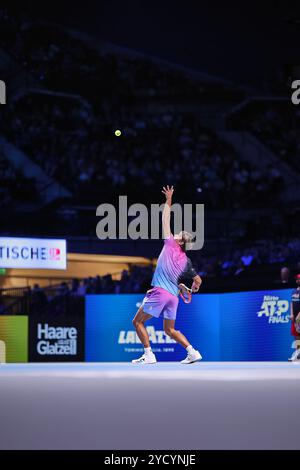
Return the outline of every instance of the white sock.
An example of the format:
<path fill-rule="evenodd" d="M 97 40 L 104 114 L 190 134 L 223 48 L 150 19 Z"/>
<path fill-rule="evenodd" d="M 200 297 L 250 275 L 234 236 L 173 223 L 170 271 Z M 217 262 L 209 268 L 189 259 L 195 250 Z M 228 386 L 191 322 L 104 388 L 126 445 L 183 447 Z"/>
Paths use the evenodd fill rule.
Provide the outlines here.
<path fill-rule="evenodd" d="M 193 346 L 191 345 L 189 345 L 186 349 L 187 352 L 190 353 L 194 350 Z"/>
<path fill-rule="evenodd" d="M 151 347 L 147 347 L 149 348 L 144 348 L 144 351 L 146 355 L 148 355 L 152 353 Z"/>

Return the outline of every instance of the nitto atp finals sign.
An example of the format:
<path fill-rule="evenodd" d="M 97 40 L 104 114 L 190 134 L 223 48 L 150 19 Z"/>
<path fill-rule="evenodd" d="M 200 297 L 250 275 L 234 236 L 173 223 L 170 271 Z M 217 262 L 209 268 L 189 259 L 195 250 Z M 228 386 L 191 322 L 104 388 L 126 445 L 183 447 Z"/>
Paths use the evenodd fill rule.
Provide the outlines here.
<path fill-rule="evenodd" d="M 0 268 L 21 268 L 26 269 L 30 268 L 39 269 L 57 269 L 66 270 L 66 240 L 58 239 L 44 239 L 28 238 L 6 237 L 0 237 Z"/>

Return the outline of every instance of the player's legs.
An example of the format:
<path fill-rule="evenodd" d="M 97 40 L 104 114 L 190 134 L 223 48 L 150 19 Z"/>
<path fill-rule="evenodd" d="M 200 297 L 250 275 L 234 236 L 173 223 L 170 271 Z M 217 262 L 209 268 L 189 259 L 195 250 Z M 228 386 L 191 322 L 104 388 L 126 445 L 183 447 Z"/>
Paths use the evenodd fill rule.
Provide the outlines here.
<path fill-rule="evenodd" d="M 143 306 L 141 306 L 138 311 L 133 320 L 133 324 L 136 330 L 138 336 L 142 343 L 144 347 L 144 354 L 140 358 L 132 360 L 132 364 L 153 364 L 157 362 L 155 355 L 152 351 L 150 346 L 149 337 L 146 329 L 144 325 L 145 322 L 153 316 L 148 314 L 143 311 Z"/>
<path fill-rule="evenodd" d="M 144 347 L 144 348 L 148 348 L 150 347 L 150 343 L 148 334 L 146 329 L 144 325 L 145 322 L 152 317 L 152 316 L 148 314 L 143 311 L 142 307 L 140 307 L 135 316 L 132 322 L 136 330 L 138 336 Z"/>
<path fill-rule="evenodd" d="M 157 287 L 154 287 L 148 291 L 143 301 L 141 306 L 138 311 L 133 320 L 133 324 L 136 330 L 138 336 L 140 340 L 144 346 L 144 353 L 141 358 L 132 361 L 133 363 L 146 364 L 152 364 L 156 362 L 155 354 L 153 352 L 150 346 L 149 337 L 146 329 L 144 325 L 145 322 L 152 317 L 159 317 L 165 305 L 166 301 L 164 290 Z"/>
<path fill-rule="evenodd" d="M 169 294 L 169 298 L 165 305 L 163 312 L 164 320 L 164 330 L 166 334 L 180 344 L 185 348 L 189 348 L 190 344 L 186 337 L 179 331 L 175 329 L 175 322 L 177 313 L 178 303 L 178 297 L 171 294 Z"/>
<path fill-rule="evenodd" d="M 182 360 L 181 363 L 188 364 L 196 362 L 202 359 L 202 357 L 199 351 L 195 350 L 184 335 L 179 331 L 175 329 L 175 320 L 166 318 L 164 318 L 164 330 L 166 334 L 177 342 L 185 348 L 187 352 L 187 356 L 186 359 Z"/>
<path fill-rule="evenodd" d="M 186 337 L 179 331 L 175 329 L 175 320 L 165 319 L 164 320 L 164 330 L 167 335 L 185 348 L 187 348 L 190 344 Z"/>

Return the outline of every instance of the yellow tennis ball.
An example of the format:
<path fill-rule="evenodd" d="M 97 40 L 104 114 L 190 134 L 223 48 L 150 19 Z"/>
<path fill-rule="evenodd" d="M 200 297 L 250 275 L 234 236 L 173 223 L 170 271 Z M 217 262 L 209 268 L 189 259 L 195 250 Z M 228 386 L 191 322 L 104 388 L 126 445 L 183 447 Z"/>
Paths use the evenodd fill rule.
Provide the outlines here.
<path fill-rule="evenodd" d="M 121 131 L 120 130 L 116 130 L 115 133 L 116 136 L 120 136 L 121 135 Z"/>

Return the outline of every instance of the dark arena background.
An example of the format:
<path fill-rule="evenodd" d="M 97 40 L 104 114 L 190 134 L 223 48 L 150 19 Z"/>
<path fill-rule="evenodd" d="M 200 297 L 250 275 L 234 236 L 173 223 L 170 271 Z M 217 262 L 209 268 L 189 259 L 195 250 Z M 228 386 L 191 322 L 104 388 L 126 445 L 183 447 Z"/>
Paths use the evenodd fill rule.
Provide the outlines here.
<path fill-rule="evenodd" d="M 208 1 L 105 1 L 63 2 L 0 1 L 0 431 L 0 450 L 99 450 L 104 456 L 138 455 L 138 451 L 160 452 L 168 465 L 167 452 L 199 452 L 207 450 L 299 450 L 300 342 L 300 237 L 300 3 L 290 1 L 256 2 Z M 161 214 L 155 223 L 150 205 L 165 203 L 162 187 L 174 185 L 173 204 L 192 208 L 192 231 L 204 245 L 187 253 L 203 283 L 188 305 L 179 298 L 176 327 L 202 355 L 202 361 L 182 365 L 187 353 L 164 326 L 162 318 L 152 318 L 145 323 L 157 364 L 132 364 L 145 351 L 132 321 L 149 288 L 163 242 Z M 135 207 L 144 208 L 135 221 Z M 160 234 L 153 237 L 154 222 Z"/>

